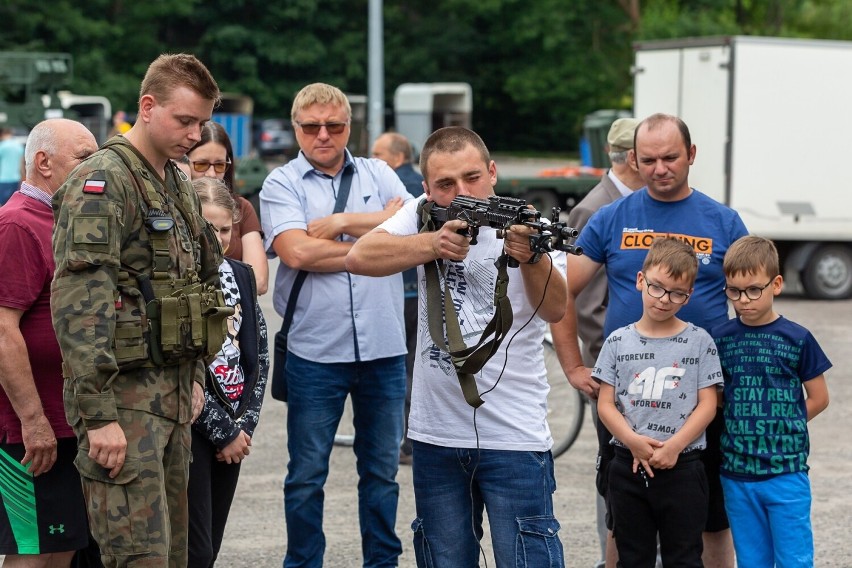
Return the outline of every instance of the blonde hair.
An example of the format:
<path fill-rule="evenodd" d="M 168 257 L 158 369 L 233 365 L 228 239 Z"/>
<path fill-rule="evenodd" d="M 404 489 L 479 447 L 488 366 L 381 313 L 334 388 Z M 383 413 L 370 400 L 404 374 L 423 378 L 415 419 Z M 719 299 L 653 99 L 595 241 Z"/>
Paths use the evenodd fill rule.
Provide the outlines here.
<path fill-rule="evenodd" d="M 753 275 L 763 269 L 769 277 L 774 278 L 780 274 L 780 264 L 777 250 L 772 240 L 752 235 L 739 238 L 731 245 L 724 256 L 723 265 L 723 270 L 726 276 Z"/>
<path fill-rule="evenodd" d="M 192 181 L 193 187 L 202 205 L 208 204 L 217 206 L 231 212 L 233 222 L 238 223 L 241 218 L 241 213 L 235 198 L 231 194 L 224 182 L 216 178 L 206 177 L 202 177 Z"/>
<path fill-rule="evenodd" d="M 649 249 L 642 268 L 643 273 L 653 267 L 660 267 L 671 277 L 678 280 L 684 279 L 692 287 L 696 278 L 698 269 L 698 261 L 693 247 L 682 240 L 672 236 L 657 237 Z"/>
<path fill-rule="evenodd" d="M 315 104 L 325 104 L 343 107 L 346 112 L 347 119 L 351 119 L 351 106 L 347 97 L 341 90 L 334 86 L 323 83 L 313 83 L 302 88 L 297 94 L 294 99 L 291 111 L 291 120 L 295 122 L 299 112 Z"/>

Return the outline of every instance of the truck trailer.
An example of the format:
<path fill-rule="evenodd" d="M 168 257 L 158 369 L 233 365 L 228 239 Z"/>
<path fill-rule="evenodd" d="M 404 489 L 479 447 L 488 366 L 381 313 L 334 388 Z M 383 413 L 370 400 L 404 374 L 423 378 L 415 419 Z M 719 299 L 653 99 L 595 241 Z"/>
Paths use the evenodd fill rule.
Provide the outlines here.
<path fill-rule="evenodd" d="M 737 36 L 716 37 L 634 43 L 634 115 L 640 119 L 659 112 L 677 115 L 687 123 L 698 154 L 690 171 L 690 185 L 738 211 L 750 232 L 773 240 L 777 246 L 786 279 L 799 280 L 808 297 L 838 300 L 852 296 L 852 179 L 845 174 L 845 164 L 850 159 L 849 136 L 852 131 L 852 110 L 849 103 L 852 91 L 852 42 Z"/>

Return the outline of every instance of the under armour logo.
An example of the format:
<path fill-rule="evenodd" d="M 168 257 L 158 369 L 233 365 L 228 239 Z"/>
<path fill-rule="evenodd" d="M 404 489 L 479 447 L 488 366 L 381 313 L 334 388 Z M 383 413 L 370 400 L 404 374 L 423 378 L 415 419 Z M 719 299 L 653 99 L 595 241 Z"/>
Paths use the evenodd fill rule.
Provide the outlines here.
<path fill-rule="evenodd" d="M 65 524 L 61 524 L 57 526 L 51 525 L 48 527 L 51 535 L 56 533 L 60 533 L 60 534 L 65 532 L 64 525 Z"/>

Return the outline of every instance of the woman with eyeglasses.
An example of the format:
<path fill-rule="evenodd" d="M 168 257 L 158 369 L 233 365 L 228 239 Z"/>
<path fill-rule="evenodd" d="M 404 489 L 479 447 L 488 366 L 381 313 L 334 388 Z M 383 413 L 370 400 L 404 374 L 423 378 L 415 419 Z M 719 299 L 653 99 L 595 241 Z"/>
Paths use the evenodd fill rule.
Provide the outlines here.
<path fill-rule="evenodd" d="M 256 212 L 250 202 L 242 196 L 233 194 L 234 174 L 234 161 L 232 145 L 224 127 L 213 121 L 208 121 L 202 128 L 200 141 L 187 153 L 188 164 L 191 178 L 213 177 L 224 181 L 238 205 L 240 213 L 240 221 L 233 224 L 232 234 L 230 244 L 225 252 L 225 256 L 244 262 L 252 267 L 256 279 L 258 296 L 266 293 L 268 286 L 268 260 L 263 248 L 261 226 Z"/>

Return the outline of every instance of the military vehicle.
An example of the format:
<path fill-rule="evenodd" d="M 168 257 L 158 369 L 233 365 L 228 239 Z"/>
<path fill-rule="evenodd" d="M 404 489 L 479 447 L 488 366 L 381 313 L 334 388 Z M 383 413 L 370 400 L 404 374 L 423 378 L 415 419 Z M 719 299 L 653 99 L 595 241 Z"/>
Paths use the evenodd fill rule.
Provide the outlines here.
<path fill-rule="evenodd" d="M 69 53 L 27 52 L 0 52 L 0 125 L 27 132 L 37 123 L 47 118 L 64 117 L 80 121 L 91 130 L 99 144 L 105 142 L 110 129 L 112 112 L 109 100 L 101 96 L 77 95 L 67 90 L 73 77 L 73 58 Z"/>

